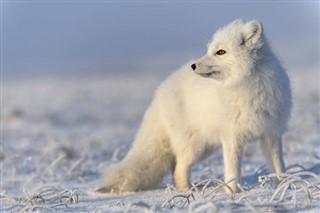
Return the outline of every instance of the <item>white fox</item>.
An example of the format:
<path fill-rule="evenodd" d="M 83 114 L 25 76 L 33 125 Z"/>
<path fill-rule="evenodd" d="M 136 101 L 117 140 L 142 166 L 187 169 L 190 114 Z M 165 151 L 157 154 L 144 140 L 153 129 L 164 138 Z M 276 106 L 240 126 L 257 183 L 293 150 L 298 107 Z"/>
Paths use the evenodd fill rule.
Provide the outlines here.
<path fill-rule="evenodd" d="M 228 184 L 227 191 L 234 193 L 238 191 L 237 185 L 241 177 L 240 168 L 243 145 L 247 142 L 259 141 L 271 172 L 276 173 L 283 173 L 285 169 L 282 151 L 282 136 L 287 127 L 292 107 L 291 89 L 289 79 L 283 67 L 270 48 L 264 36 L 262 24 L 256 20 L 248 22 L 238 19 L 218 30 L 209 44 L 207 54 L 200 59 L 186 65 L 172 75 L 159 87 L 151 104 L 145 114 L 142 124 L 131 149 L 123 161 L 116 165 L 109 171 L 105 180 L 99 191 L 117 193 L 150 189 L 160 182 L 165 174 L 172 168 L 176 190 L 185 191 L 190 190 L 190 174 L 191 166 L 221 145 L 223 150 L 224 166 L 224 181 Z"/>

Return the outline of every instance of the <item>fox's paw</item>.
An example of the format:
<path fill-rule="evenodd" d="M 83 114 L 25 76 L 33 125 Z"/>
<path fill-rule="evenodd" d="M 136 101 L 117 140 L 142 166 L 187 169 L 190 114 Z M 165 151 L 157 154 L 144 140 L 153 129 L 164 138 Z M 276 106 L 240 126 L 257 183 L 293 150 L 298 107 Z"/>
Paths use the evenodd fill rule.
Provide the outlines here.
<path fill-rule="evenodd" d="M 101 193 L 105 193 L 118 194 L 123 192 L 123 188 L 122 190 L 119 186 L 115 185 L 106 185 L 104 186 L 99 187 L 94 191 Z"/>
<path fill-rule="evenodd" d="M 190 190 L 190 186 L 188 184 L 186 185 L 177 185 L 176 183 L 175 187 L 176 191 L 181 192 L 188 192 Z"/>
<path fill-rule="evenodd" d="M 119 194 L 122 193 L 138 191 L 139 190 L 138 185 L 134 184 L 129 184 L 131 183 L 126 180 L 124 181 L 106 181 L 106 183 L 99 187 L 95 190 L 96 192 L 105 193 Z"/>

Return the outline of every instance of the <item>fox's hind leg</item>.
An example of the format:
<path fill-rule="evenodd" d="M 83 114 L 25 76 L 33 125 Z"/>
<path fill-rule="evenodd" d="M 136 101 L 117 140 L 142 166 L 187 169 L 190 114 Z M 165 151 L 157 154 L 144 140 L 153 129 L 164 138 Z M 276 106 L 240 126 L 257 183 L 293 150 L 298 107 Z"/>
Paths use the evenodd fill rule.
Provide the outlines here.
<path fill-rule="evenodd" d="M 191 168 L 194 162 L 195 162 L 200 158 L 203 153 L 204 148 L 198 141 L 194 134 L 190 133 L 187 130 L 185 134 L 177 134 L 173 135 L 172 140 L 172 146 L 175 158 L 175 164 L 173 167 L 173 174 L 175 186 L 175 188 L 179 191 L 187 192 L 190 188 L 190 174 Z M 180 131 L 176 131 L 176 133 Z"/>
<path fill-rule="evenodd" d="M 190 171 L 192 163 L 192 159 L 188 158 L 188 156 L 184 155 L 177 155 L 176 157 L 176 161 L 174 166 L 173 175 L 174 179 L 175 187 L 178 191 L 185 192 L 189 190 L 190 188 Z"/>
<path fill-rule="evenodd" d="M 282 150 L 282 142 L 281 137 L 272 137 L 268 136 L 270 137 L 264 137 L 261 142 L 261 147 L 267 162 L 267 164 L 271 173 L 275 173 L 280 174 L 285 172 L 285 167 Z M 281 181 L 281 177 L 279 175 L 276 181 L 278 183 L 277 184 Z"/>

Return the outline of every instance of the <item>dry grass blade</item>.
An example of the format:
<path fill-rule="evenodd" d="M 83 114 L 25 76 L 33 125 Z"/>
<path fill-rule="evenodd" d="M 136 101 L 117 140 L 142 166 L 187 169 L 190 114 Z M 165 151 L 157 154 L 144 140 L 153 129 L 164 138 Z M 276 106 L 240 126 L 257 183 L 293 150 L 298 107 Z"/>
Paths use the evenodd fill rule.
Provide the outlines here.
<path fill-rule="evenodd" d="M 281 192 L 281 193 L 279 200 L 283 201 L 286 194 L 286 193 L 290 187 L 294 189 L 294 193 L 296 193 L 302 190 L 306 193 L 309 203 L 309 204 L 312 203 L 313 198 L 311 193 L 310 190 L 311 187 L 319 190 L 319 187 L 318 187 L 314 184 L 306 180 L 300 178 L 303 176 L 307 176 L 312 177 L 318 181 L 320 182 L 320 180 L 319 176 L 313 173 L 309 172 L 299 172 L 291 175 L 287 175 L 287 176 L 279 185 L 274 193 L 270 199 L 270 202 L 274 200 L 275 200 L 276 196 Z M 299 189 L 298 185 L 299 186 L 301 187 Z"/>
<path fill-rule="evenodd" d="M 215 194 L 216 194 L 224 189 L 227 189 L 231 192 L 230 199 L 233 200 L 235 199 L 235 194 L 233 190 L 232 190 L 228 184 L 236 180 L 235 178 L 233 179 L 232 179 L 226 183 L 218 179 L 210 179 L 203 189 L 202 193 L 203 195 L 203 197 L 208 198 L 210 197 L 210 199 L 214 198 Z M 216 183 L 217 186 L 213 187 L 209 187 L 210 182 L 211 183 Z M 208 193 L 205 195 L 206 191 Z M 212 191 L 209 191 L 210 190 Z M 212 195 L 214 196 L 211 196 Z"/>
<path fill-rule="evenodd" d="M 12 195 L 6 194 L 1 194 L 0 199 L 0 203 L 2 204 L 4 202 L 11 203 L 15 203 L 16 201 L 16 200 Z"/>
<path fill-rule="evenodd" d="M 192 198 L 194 202 L 195 198 L 193 194 L 193 193 L 190 193 L 186 195 L 181 195 L 183 194 L 173 196 L 172 198 L 164 202 L 162 206 L 163 208 L 167 208 L 172 209 L 170 208 L 176 207 L 183 208 L 187 206 L 186 204 L 190 204 L 191 202 L 191 198 Z"/>
<path fill-rule="evenodd" d="M 54 208 L 62 206 L 68 207 L 68 204 L 77 203 L 79 202 L 79 197 L 76 191 L 76 190 L 67 189 L 63 189 L 52 187 L 45 187 L 41 189 L 39 193 L 33 196 L 31 196 L 25 189 L 24 191 L 25 197 L 25 201 L 24 206 L 23 208 L 19 210 L 19 212 L 32 211 L 39 209 L 53 210 Z"/>
<path fill-rule="evenodd" d="M 226 183 L 221 180 L 213 178 L 210 179 L 206 179 L 201 181 L 197 183 L 192 183 L 192 188 L 188 191 L 191 193 L 192 191 L 196 191 L 198 195 L 202 198 L 207 198 L 211 195 L 216 193 L 223 190 L 222 189 L 222 188 L 226 188 L 232 192 L 232 194 L 231 199 L 234 200 L 234 193 L 232 189 L 230 188 L 228 184 L 237 179 L 232 179 Z M 202 186 L 202 190 L 200 191 L 199 192 L 199 187 L 201 188 Z M 210 185 L 214 185 L 215 186 L 210 186 Z M 211 197 L 211 198 L 212 199 L 214 196 Z"/>

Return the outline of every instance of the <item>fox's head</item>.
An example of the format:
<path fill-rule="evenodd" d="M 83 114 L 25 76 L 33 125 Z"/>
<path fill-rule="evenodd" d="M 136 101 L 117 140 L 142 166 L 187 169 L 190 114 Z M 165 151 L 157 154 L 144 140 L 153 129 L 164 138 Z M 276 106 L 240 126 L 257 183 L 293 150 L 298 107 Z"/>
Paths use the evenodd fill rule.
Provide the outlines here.
<path fill-rule="evenodd" d="M 218 30 L 214 35 L 212 40 L 209 44 L 207 54 L 190 66 L 194 71 L 196 73 L 203 77 L 215 79 L 225 85 L 232 86 L 241 83 L 244 79 L 255 71 L 255 67 L 258 61 L 262 58 L 259 50 L 264 46 L 263 28 L 261 22 L 255 20 L 248 22 L 238 19 Z"/>

